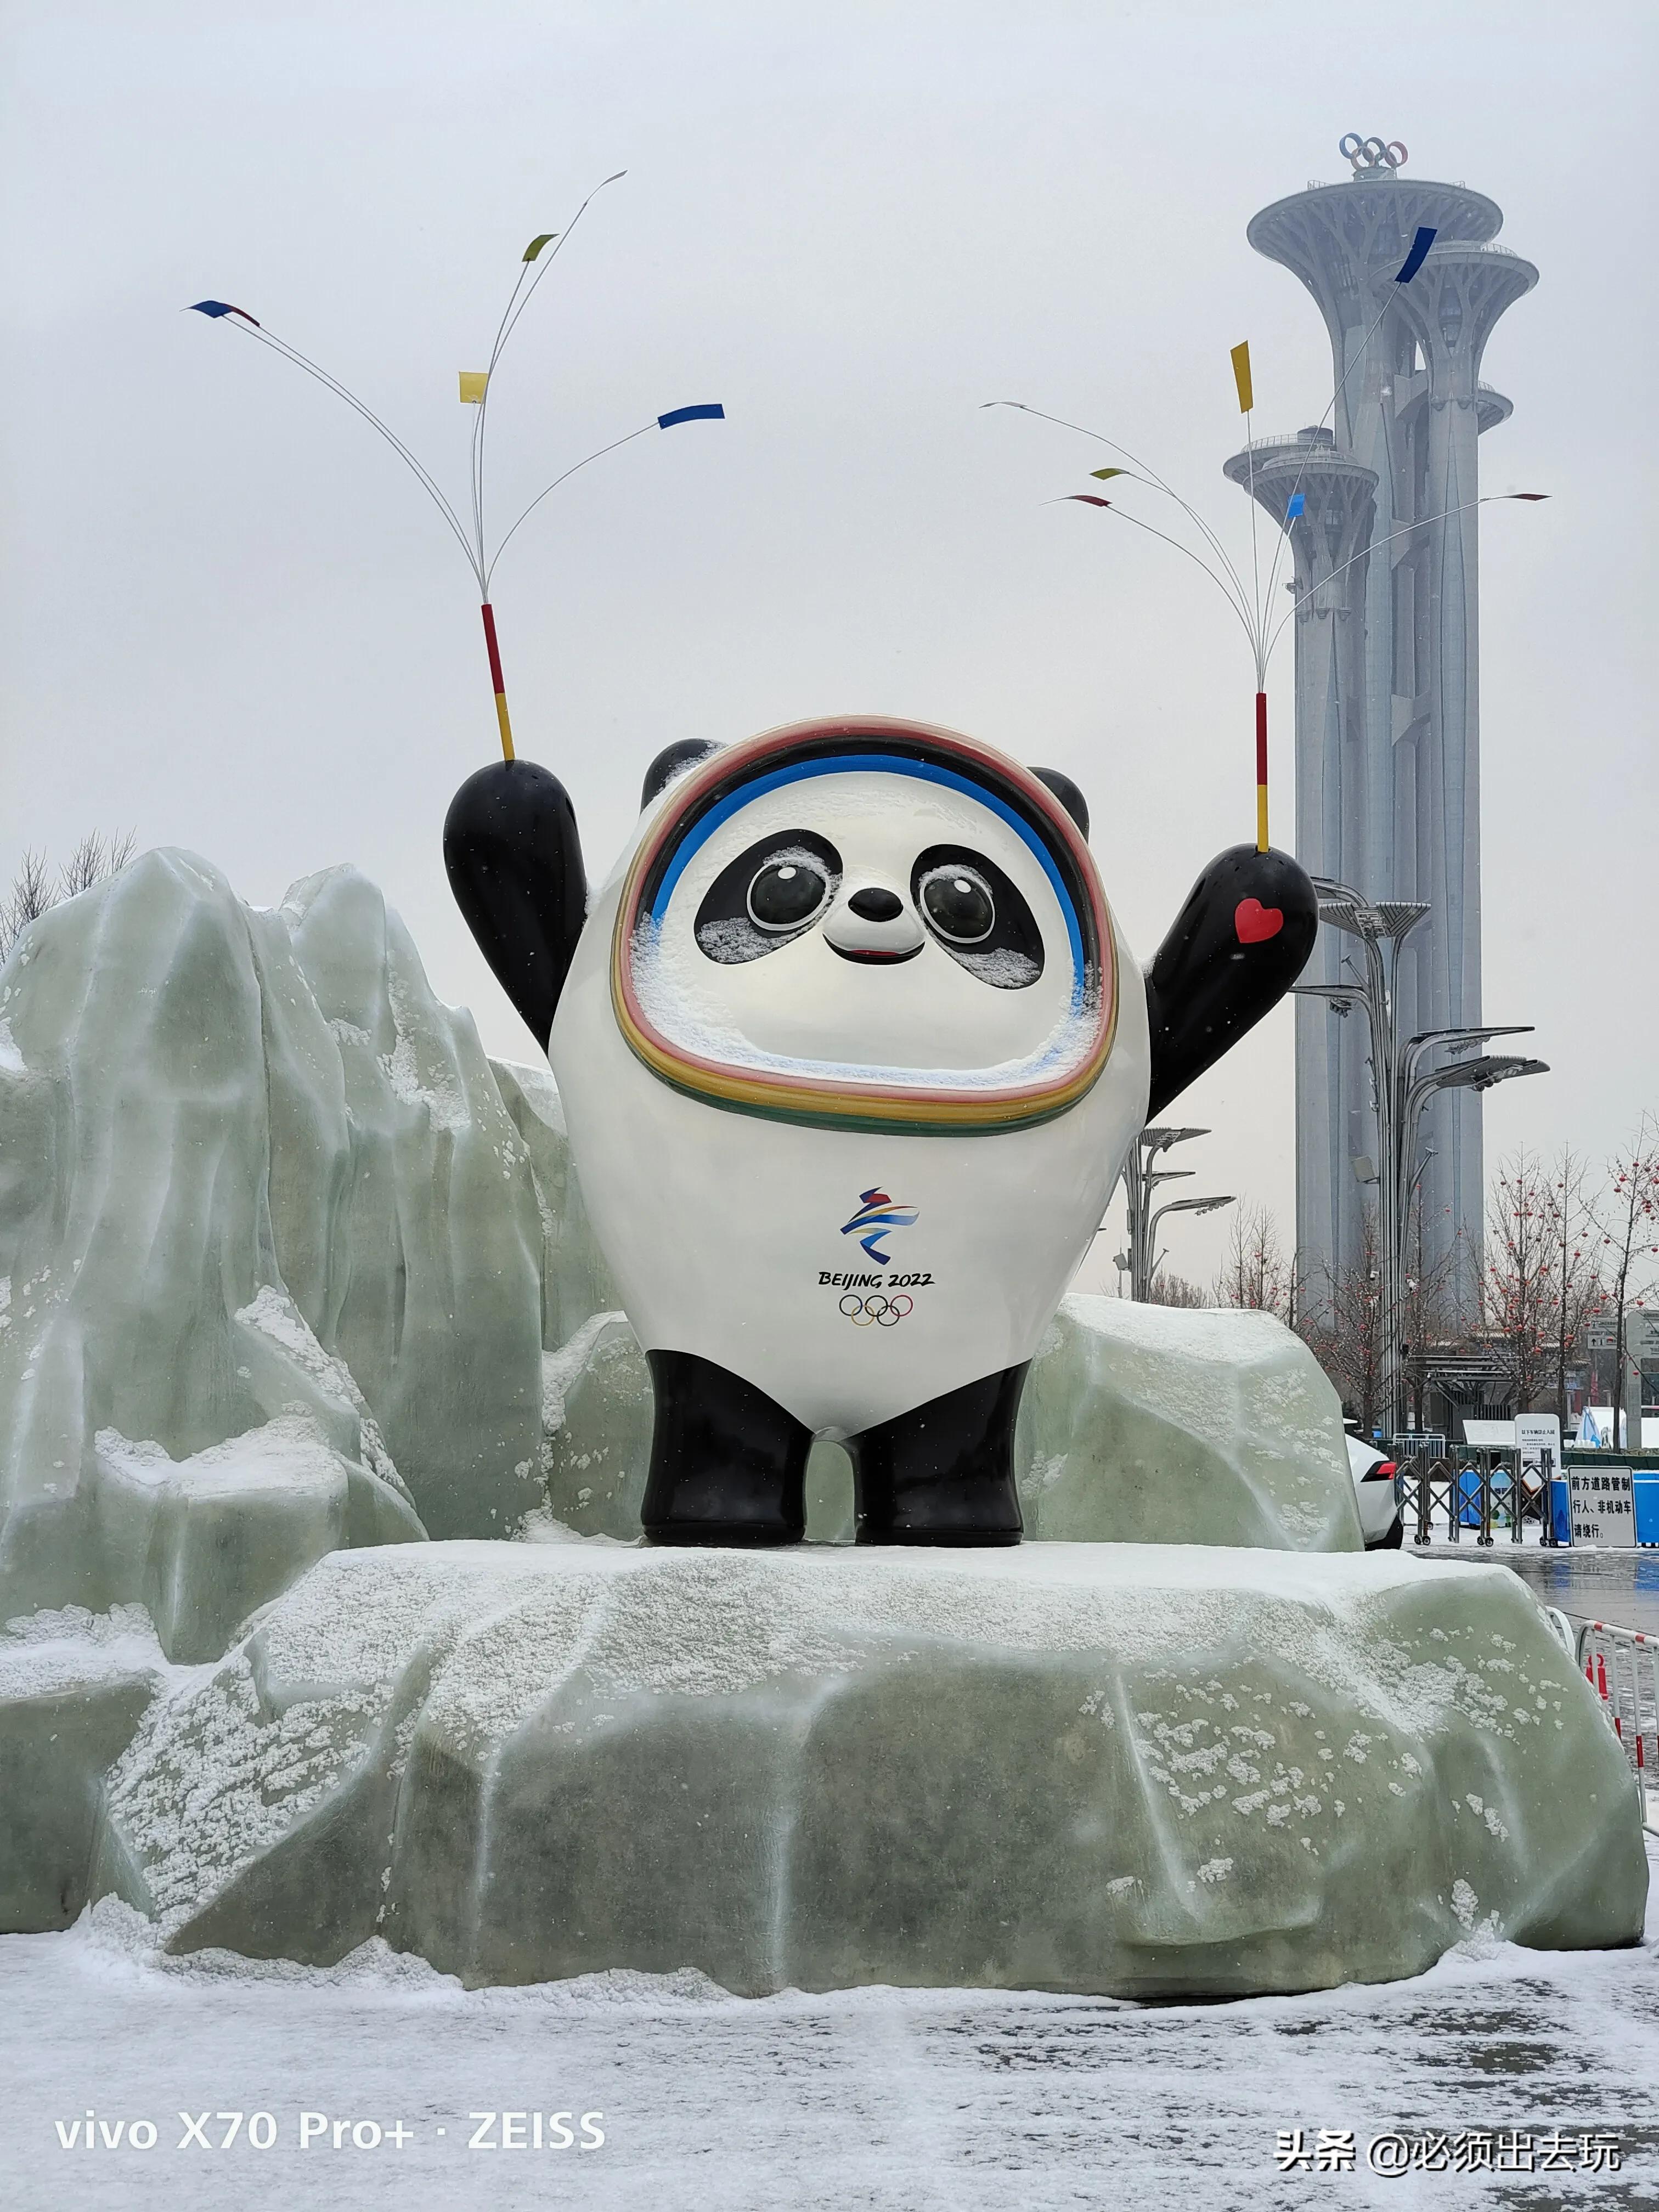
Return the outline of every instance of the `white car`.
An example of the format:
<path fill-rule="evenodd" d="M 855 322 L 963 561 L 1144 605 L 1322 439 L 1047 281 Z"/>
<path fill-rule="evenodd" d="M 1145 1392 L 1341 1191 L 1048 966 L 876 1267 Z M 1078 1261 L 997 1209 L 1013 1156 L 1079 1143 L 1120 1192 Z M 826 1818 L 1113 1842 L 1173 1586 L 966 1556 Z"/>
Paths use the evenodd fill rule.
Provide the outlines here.
<path fill-rule="evenodd" d="M 1396 1463 L 1353 1434 L 1347 1433 L 1346 1441 L 1366 1549 L 1402 1547 L 1403 1523 L 1396 1497 L 1394 1480 Z"/>

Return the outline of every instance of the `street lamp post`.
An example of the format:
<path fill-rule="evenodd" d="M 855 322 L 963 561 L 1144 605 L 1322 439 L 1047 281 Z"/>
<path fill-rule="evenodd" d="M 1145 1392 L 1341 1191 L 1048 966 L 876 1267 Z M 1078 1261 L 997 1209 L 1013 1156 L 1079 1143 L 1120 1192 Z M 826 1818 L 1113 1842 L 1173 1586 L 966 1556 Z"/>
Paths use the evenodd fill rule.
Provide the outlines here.
<path fill-rule="evenodd" d="M 1517 1055 L 1477 1054 L 1476 1048 L 1496 1037 L 1530 1033 L 1531 1025 L 1446 1028 L 1396 1039 L 1393 988 L 1401 944 L 1430 909 L 1421 902 L 1370 900 L 1352 886 L 1315 876 L 1321 919 L 1362 941 L 1366 975 L 1363 983 L 1300 983 L 1292 988 L 1299 994 L 1322 999 L 1340 1016 L 1363 1006 L 1368 1021 L 1377 1136 L 1377 1225 L 1382 1410 L 1390 1437 L 1401 1426 L 1403 1366 L 1400 1346 L 1401 1295 L 1409 1206 L 1421 1170 L 1415 1162 L 1418 1126 L 1431 1097 L 1443 1090 L 1468 1087 L 1481 1092 L 1510 1078 L 1547 1072 L 1547 1063 Z M 1439 1066 L 1425 1065 L 1443 1049 L 1449 1057 Z"/>
<path fill-rule="evenodd" d="M 1121 1269 L 1127 1264 L 1132 1299 L 1147 1302 L 1158 1261 L 1155 1255 L 1156 1228 L 1165 1214 L 1176 1211 L 1206 1212 L 1233 1201 L 1228 1197 L 1172 1200 L 1153 1212 L 1152 1202 L 1157 1187 L 1164 1181 L 1189 1178 L 1195 1171 L 1153 1167 L 1152 1163 L 1172 1146 L 1210 1133 L 1206 1128 L 1150 1127 L 1141 1130 L 1126 1160 L 1123 1175 L 1127 1214 L 1127 1253 L 1119 1261 Z"/>
<path fill-rule="evenodd" d="M 1234 1194 L 1219 1194 L 1200 1198 L 1184 1198 L 1168 1201 L 1152 1214 L 1148 1226 L 1147 1247 L 1150 1256 L 1146 1297 L 1150 1298 L 1152 1284 L 1165 1255 L 1155 1252 L 1158 1224 L 1166 1214 L 1186 1210 L 1201 1215 L 1223 1208 L 1235 1202 Z"/>

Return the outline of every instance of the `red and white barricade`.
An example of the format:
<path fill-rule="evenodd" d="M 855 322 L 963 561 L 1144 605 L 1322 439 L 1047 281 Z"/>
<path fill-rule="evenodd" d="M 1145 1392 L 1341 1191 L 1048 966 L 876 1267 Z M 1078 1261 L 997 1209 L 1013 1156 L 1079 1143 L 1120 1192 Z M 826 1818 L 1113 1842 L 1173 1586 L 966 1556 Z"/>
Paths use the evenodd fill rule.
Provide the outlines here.
<path fill-rule="evenodd" d="M 1659 1819 L 1659 1638 L 1613 1625 L 1593 1621 L 1580 1627 L 1577 1638 L 1577 1662 L 1601 1701 L 1603 1712 L 1622 1743 L 1631 1766 L 1644 1790 L 1645 1814 L 1650 1826 Z"/>

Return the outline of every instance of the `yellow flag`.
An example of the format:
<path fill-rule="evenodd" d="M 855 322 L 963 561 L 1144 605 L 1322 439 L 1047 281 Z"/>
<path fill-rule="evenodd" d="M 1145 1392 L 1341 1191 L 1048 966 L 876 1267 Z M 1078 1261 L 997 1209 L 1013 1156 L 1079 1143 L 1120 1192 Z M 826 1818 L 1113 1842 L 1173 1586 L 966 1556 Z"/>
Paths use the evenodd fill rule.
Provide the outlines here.
<path fill-rule="evenodd" d="M 1091 477 L 1097 480 L 1106 481 L 1126 472 L 1121 467 L 1109 467 L 1097 470 L 1091 472 Z"/>
<path fill-rule="evenodd" d="M 1253 409 L 1253 391 L 1249 346 L 1248 342 L 1242 342 L 1231 349 L 1231 358 L 1237 390 L 1241 412 L 1249 414 Z"/>
<path fill-rule="evenodd" d="M 488 373 L 463 371 L 459 373 L 460 402 L 465 404 L 481 404 L 484 398 L 488 379 Z"/>

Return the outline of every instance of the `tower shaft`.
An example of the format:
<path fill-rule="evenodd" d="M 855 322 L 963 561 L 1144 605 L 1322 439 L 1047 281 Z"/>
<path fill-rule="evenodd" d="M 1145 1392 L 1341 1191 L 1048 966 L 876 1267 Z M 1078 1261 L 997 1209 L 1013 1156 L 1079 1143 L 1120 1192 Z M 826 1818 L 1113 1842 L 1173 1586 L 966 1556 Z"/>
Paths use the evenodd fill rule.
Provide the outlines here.
<path fill-rule="evenodd" d="M 1509 404 L 1478 382 L 1482 349 L 1499 315 L 1537 282 L 1537 270 L 1491 241 L 1503 218 L 1495 203 L 1463 187 L 1409 179 L 1382 162 L 1336 185 L 1316 185 L 1263 210 L 1248 226 L 1252 246 L 1293 270 L 1319 306 L 1333 348 L 1332 430 L 1303 434 L 1304 490 L 1334 465 L 1371 480 L 1364 513 L 1345 509 L 1355 552 L 1328 641 L 1304 611 L 1297 620 L 1297 856 L 1311 872 L 1350 882 L 1372 900 L 1426 900 L 1431 911 L 1402 951 L 1396 984 L 1400 1035 L 1481 1019 L 1477 437 L 1509 414 Z M 1367 1194 L 1351 1163 L 1376 1152 L 1374 1108 L 1363 1039 L 1307 1000 L 1297 1012 L 1297 1248 L 1311 1280 L 1363 1264 Z M 1424 1266 L 1472 1279 L 1480 1264 L 1484 1211 L 1480 1101 L 1468 1091 L 1442 1093 L 1425 1119 L 1419 1155 L 1428 1154 L 1419 1202 Z M 1426 260 L 1407 285 L 1393 281 L 1420 226 L 1437 234 Z M 1337 951 L 1321 943 L 1309 979 L 1334 980 Z M 1301 592 L 1304 555 L 1281 498 L 1274 519 L 1290 529 Z M 1264 448 L 1257 447 L 1254 474 L 1262 499 Z"/>

